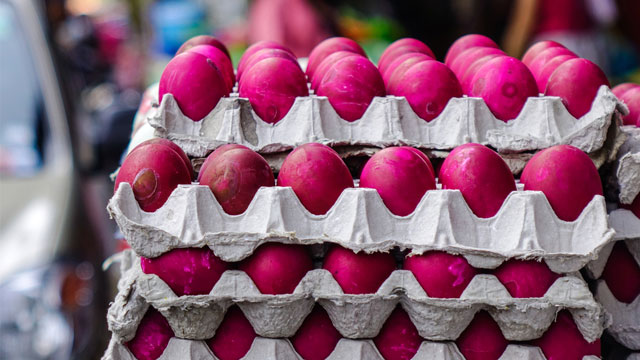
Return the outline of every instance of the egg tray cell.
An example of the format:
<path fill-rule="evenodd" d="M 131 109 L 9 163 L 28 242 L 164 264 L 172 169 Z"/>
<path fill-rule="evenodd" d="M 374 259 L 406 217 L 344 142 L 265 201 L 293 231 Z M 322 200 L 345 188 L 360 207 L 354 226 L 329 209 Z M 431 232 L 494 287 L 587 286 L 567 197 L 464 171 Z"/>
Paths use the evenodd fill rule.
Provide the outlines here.
<path fill-rule="evenodd" d="M 288 340 L 263 338 L 258 337 L 254 341 L 250 349 L 242 359 L 247 360 L 302 360 Z M 204 341 L 187 340 L 176 338 L 171 338 L 165 350 L 158 360 L 171 360 L 175 359 L 192 360 L 218 360 Z M 327 360 L 384 360 L 371 340 L 359 340 L 341 339 Z M 424 341 L 412 360 L 465 360 L 454 342 L 438 342 Z M 538 347 L 510 344 L 498 360 L 545 360 L 543 353 Z M 102 360 L 136 360 L 127 347 L 117 342 L 115 336 L 111 341 Z M 586 356 L 581 360 L 598 360 L 598 356 Z M 628 360 L 637 360 L 630 357 Z"/>
<path fill-rule="evenodd" d="M 239 306 L 259 336 L 274 338 L 286 338 L 294 335 L 317 302 L 326 310 L 334 326 L 344 338 L 363 339 L 375 337 L 395 307 L 400 304 L 407 313 L 423 338 L 434 341 L 455 340 L 471 322 L 478 311 L 486 310 L 499 325 L 505 338 L 512 341 L 524 341 L 539 338 L 552 323 L 560 310 L 568 309 L 586 340 L 592 341 L 600 337 L 609 322 L 609 316 L 594 299 L 586 284 L 579 274 L 566 275 L 556 280 L 542 298 L 513 298 L 494 275 L 476 274 L 459 298 L 442 299 L 429 297 L 411 272 L 406 270 L 395 270 L 374 294 L 345 294 L 330 273 L 323 269 L 310 270 L 302 279 L 292 294 L 271 295 L 261 294 L 249 276 L 242 271 L 229 270 L 224 273 L 209 294 L 176 296 L 169 286 L 155 274 L 143 274 L 140 265 L 140 258 L 128 251 L 123 253 L 121 267 L 123 275 L 118 284 L 119 291 L 107 314 L 109 328 L 122 342 L 133 338 L 138 325 L 150 305 L 159 311 L 168 321 L 177 337 L 196 340 L 211 339 L 224 317 L 226 310 L 233 305 Z"/>
<path fill-rule="evenodd" d="M 206 185 L 179 185 L 161 208 L 151 213 L 141 210 L 128 183 L 121 183 L 115 194 L 109 202 L 108 209 L 130 245 L 138 255 L 152 258 L 176 248 L 209 246 L 222 260 L 233 262 L 246 258 L 262 243 L 273 241 L 295 244 L 335 243 L 355 251 L 376 252 L 395 248 L 408 249 L 416 255 L 431 250 L 439 250 L 454 254 L 462 254 L 473 267 L 490 269 L 495 268 L 508 258 L 543 259 L 553 272 L 566 273 L 578 271 L 590 261 L 596 259 L 601 248 L 614 239 L 615 231 L 609 226 L 604 197 L 596 195 L 574 222 L 566 222 L 558 219 L 543 193 L 531 191 L 515 191 L 510 194 L 497 214 L 491 218 L 479 218 L 472 213 L 459 190 L 435 190 L 427 192 L 413 213 L 404 217 L 393 215 L 385 206 L 376 190 L 363 188 L 345 189 L 332 208 L 325 215 L 313 215 L 306 210 L 290 187 L 261 187 L 246 211 L 239 215 L 227 215 Z"/>

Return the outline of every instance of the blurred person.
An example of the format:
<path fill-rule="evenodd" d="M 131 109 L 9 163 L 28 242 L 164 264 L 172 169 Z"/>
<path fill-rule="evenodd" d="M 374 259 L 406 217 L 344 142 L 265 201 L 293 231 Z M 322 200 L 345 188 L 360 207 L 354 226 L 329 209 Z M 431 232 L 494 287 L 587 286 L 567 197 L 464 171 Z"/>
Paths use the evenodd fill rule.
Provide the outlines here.
<path fill-rule="evenodd" d="M 522 55 L 527 46 L 542 40 L 552 40 L 562 44 L 579 56 L 590 60 L 600 66 L 604 71 L 608 72 L 607 48 L 605 38 L 604 30 L 615 22 L 618 14 L 614 0 L 516 0 L 508 27 L 503 40 L 503 49 L 512 56 L 518 56 Z"/>
<path fill-rule="evenodd" d="M 251 5 L 249 12 L 249 26 L 248 37 L 249 43 L 265 40 L 275 41 L 291 49 L 297 57 L 307 57 L 314 46 L 331 35 L 328 24 L 321 15 L 319 11 L 306 0 L 256 0 Z"/>

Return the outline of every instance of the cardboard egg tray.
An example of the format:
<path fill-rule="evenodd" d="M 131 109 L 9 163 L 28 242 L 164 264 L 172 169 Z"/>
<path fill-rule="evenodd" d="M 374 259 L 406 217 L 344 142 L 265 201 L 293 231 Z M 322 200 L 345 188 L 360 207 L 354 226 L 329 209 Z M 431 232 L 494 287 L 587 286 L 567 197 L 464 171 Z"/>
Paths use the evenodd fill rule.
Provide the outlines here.
<path fill-rule="evenodd" d="M 201 185 L 179 185 L 161 208 L 151 213 L 142 211 L 135 199 L 130 185 L 123 182 L 109 202 L 108 210 L 134 251 L 142 257 L 156 257 L 174 248 L 209 246 L 219 258 L 231 262 L 238 261 L 248 256 L 262 243 L 270 241 L 298 244 L 336 243 L 353 250 L 370 252 L 387 251 L 393 248 L 408 249 L 415 254 L 431 250 L 440 250 L 455 254 L 461 254 L 476 268 L 495 268 L 508 258 L 541 259 L 556 273 L 568 273 L 578 271 L 590 261 L 596 259 L 601 248 L 614 239 L 615 231 L 609 226 L 604 198 L 596 195 L 574 222 L 566 222 L 558 219 L 543 193 L 532 191 L 515 191 L 510 194 L 497 214 L 491 218 L 479 218 L 473 215 L 459 190 L 433 190 L 427 192 L 412 214 L 401 218 L 389 212 L 376 190 L 364 188 L 345 189 L 332 208 L 325 215 L 313 215 L 304 208 L 290 187 L 261 187 L 246 211 L 242 214 L 232 216 L 225 213 L 207 186 Z"/>
<path fill-rule="evenodd" d="M 302 360 L 288 340 L 284 339 L 270 339 L 257 337 L 254 341 L 249 351 L 242 359 L 247 360 Z M 176 338 L 172 338 L 164 352 L 157 360 L 183 359 L 188 360 L 218 360 L 204 341 L 187 340 Z M 384 360 L 371 340 L 359 340 L 341 339 L 327 360 Z M 453 342 L 438 342 L 424 341 L 421 345 L 413 360 L 465 360 Z M 498 360 L 546 360 L 542 352 L 538 347 L 510 344 Z M 136 360 L 127 348 L 112 338 L 108 348 L 102 360 Z M 586 356 L 581 360 L 598 360 L 597 356 Z M 640 358 L 631 356 L 626 360 L 640 360 Z"/>
<path fill-rule="evenodd" d="M 612 324 L 607 330 L 617 341 L 632 350 L 640 350 L 640 295 L 632 303 L 628 304 L 619 301 L 615 298 L 604 280 L 598 280 L 595 292 L 596 298 L 612 316 Z M 625 242 L 628 249 L 636 261 L 640 266 L 640 220 L 630 210 L 618 209 L 610 213 L 610 224 L 616 231 L 615 238 Z M 599 279 L 603 272 L 614 244 L 610 243 L 603 248 L 598 259 L 592 262 L 586 267 L 587 273 L 592 279 Z"/>
<path fill-rule="evenodd" d="M 228 308 L 233 305 L 239 306 L 259 336 L 271 338 L 285 338 L 293 336 L 317 302 L 326 310 L 334 326 L 344 338 L 363 339 L 375 337 L 397 304 L 407 312 L 423 338 L 433 341 L 452 341 L 460 335 L 480 310 L 487 310 L 499 325 L 505 338 L 512 341 L 524 341 L 539 338 L 555 319 L 556 313 L 562 309 L 568 309 L 586 340 L 592 341 L 599 337 L 609 321 L 608 316 L 594 299 L 583 279 L 578 275 L 566 275 L 555 281 L 542 298 L 513 298 L 494 275 L 480 274 L 473 278 L 459 299 L 430 298 L 409 270 L 396 270 L 388 277 L 375 294 L 345 294 L 329 272 L 323 269 L 312 270 L 304 276 L 292 294 L 270 295 L 261 294 L 249 276 L 242 271 L 229 270 L 224 273 L 208 295 L 186 295 L 178 297 L 158 275 L 142 273 L 139 258 L 128 252 L 129 259 L 123 262 L 123 275 L 119 283 L 119 292 L 107 315 L 110 330 L 122 341 L 130 340 L 149 305 L 154 307 L 167 319 L 176 336 L 184 339 L 203 340 L 213 337 Z"/>
<path fill-rule="evenodd" d="M 621 133 L 627 138 L 619 149 L 617 156 L 617 160 L 615 164 L 615 179 L 619 192 L 619 202 L 625 204 L 630 204 L 640 192 L 640 128 L 632 126 L 622 126 Z"/>
<path fill-rule="evenodd" d="M 338 116 L 326 97 L 312 95 L 297 98 L 287 115 L 276 124 L 267 124 L 256 115 L 247 99 L 234 96 L 222 98 L 214 109 L 201 121 L 195 122 L 183 115 L 172 95 L 167 93 L 157 107 L 149 112 L 147 121 L 155 130 L 155 135 L 173 140 L 192 158 L 204 157 L 218 146 L 229 143 L 242 144 L 264 155 L 284 152 L 304 143 L 319 142 L 331 146 L 359 146 L 379 148 L 407 145 L 426 150 L 434 150 L 433 156 L 446 157 L 446 152 L 464 143 L 473 142 L 488 145 L 507 157 L 515 174 L 519 172 L 533 152 L 558 144 L 571 144 L 590 154 L 598 166 L 610 157 L 615 155 L 615 151 L 604 149 L 610 130 L 616 131 L 620 113 L 625 114 L 629 111 L 613 94 L 608 87 L 602 85 L 589 112 L 579 119 L 575 119 L 566 109 L 558 97 L 530 97 L 518 117 L 506 123 L 495 118 L 481 98 L 453 98 L 438 117 L 427 123 L 415 114 L 404 97 L 387 96 L 375 98 L 361 119 L 353 122 L 345 121 Z"/>

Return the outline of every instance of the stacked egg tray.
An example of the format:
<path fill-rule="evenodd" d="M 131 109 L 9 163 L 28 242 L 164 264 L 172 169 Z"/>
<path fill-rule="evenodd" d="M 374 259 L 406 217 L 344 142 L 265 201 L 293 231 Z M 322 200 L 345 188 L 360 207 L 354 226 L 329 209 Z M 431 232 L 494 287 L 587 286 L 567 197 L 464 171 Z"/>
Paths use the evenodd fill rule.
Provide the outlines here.
<path fill-rule="evenodd" d="M 591 156 L 597 167 L 615 159 L 617 129 L 620 113 L 625 114 L 629 111 L 613 94 L 607 86 L 601 86 L 590 111 L 578 120 L 567 111 L 559 97 L 530 97 L 517 118 L 506 123 L 496 119 L 482 99 L 470 97 L 452 98 L 439 116 L 428 123 L 417 116 L 404 97 L 387 96 L 374 99 L 361 119 L 351 122 L 341 119 L 326 97 L 312 95 L 297 98 L 288 113 L 276 124 L 266 123 L 257 116 L 248 100 L 234 95 L 221 99 L 215 108 L 201 121 L 195 122 L 183 115 L 173 96 L 167 93 L 149 112 L 147 120 L 157 136 L 167 138 L 180 146 L 190 157 L 201 158 L 223 144 L 232 143 L 242 144 L 262 154 L 277 172 L 286 152 L 304 143 L 319 142 L 341 150 L 342 157 L 369 155 L 384 147 L 406 145 L 422 149 L 431 157 L 444 158 L 452 148 L 468 142 L 480 143 L 496 149 L 507 162 L 514 174 L 520 173 L 526 163 L 536 151 L 560 144 L 576 146 Z"/>
<path fill-rule="evenodd" d="M 414 359 L 463 359 L 454 342 L 478 311 L 486 310 L 498 324 L 507 339 L 518 343 L 509 345 L 500 359 L 544 359 L 541 349 L 521 343 L 541 336 L 561 309 L 568 309 L 586 341 L 599 338 L 612 319 L 590 292 L 579 271 L 596 262 L 601 250 L 609 248 L 616 235 L 608 221 L 604 197 L 596 196 L 573 223 L 559 220 L 542 193 L 525 191 L 511 193 L 496 216 L 486 219 L 475 217 L 458 190 L 429 190 L 413 214 L 401 218 L 390 213 L 374 189 L 346 189 L 327 215 L 310 215 L 289 187 L 261 188 L 245 213 L 234 216 L 226 215 L 207 186 L 181 184 L 162 207 L 151 214 L 140 210 L 129 184 L 121 184 L 107 207 L 133 250 L 121 255 L 123 275 L 119 283 L 119 293 L 109 310 L 108 321 L 113 337 L 103 359 L 135 359 L 123 343 L 131 339 L 147 309 L 153 307 L 166 317 L 175 334 L 160 359 L 216 359 L 204 340 L 212 337 L 230 305 L 238 305 L 258 335 L 244 359 L 300 359 L 287 338 L 293 335 L 317 302 L 327 311 L 335 328 L 344 336 L 328 359 L 382 359 L 371 338 L 376 335 L 395 306 L 403 306 L 424 340 Z M 607 87 L 601 87 L 589 112 L 578 120 L 570 115 L 558 97 L 530 97 L 517 118 L 506 123 L 495 118 L 481 98 L 453 98 L 439 117 L 427 123 L 416 115 L 403 97 L 375 98 L 361 120 L 349 123 L 338 116 L 326 98 L 313 95 L 297 99 L 288 114 L 276 124 L 266 124 L 254 113 L 248 100 L 235 95 L 222 99 L 206 118 L 195 123 L 182 114 L 171 94 L 152 106 L 143 126 L 176 143 L 191 157 L 197 171 L 203 157 L 222 144 L 240 143 L 258 152 L 268 160 L 276 172 L 288 151 L 301 144 L 316 141 L 331 146 L 343 156 L 369 156 L 385 146 L 407 145 L 419 148 L 433 158 L 444 158 L 452 148 L 467 142 L 483 143 L 497 150 L 517 175 L 536 151 L 558 144 L 570 144 L 588 153 L 598 167 L 614 160 L 627 137 L 619 132 L 620 115 L 628 112 Z M 543 260 L 552 271 L 562 274 L 541 298 L 513 298 L 494 275 L 477 274 L 459 299 L 442 299 L 429 297 L 410 271 L 396 269 L 374 294 L 346 295 L 328 271 L 318 268 L 307 273 L 292 294 L 262 295 L 248 275 L 236 270 L 227 270 L 208 295 L 177 296 L 158 276 L 141 272 L 139 256 L 154 257 L 176 248 L 208 246 L 220 259 L 234 263 L 248 257 L 261 243 L 274 242 L 310 245 L 317 256 L 321 256 L 327 244 L 334 243 L 358 252 L 386 251 L 419 253 L 434 250 L 463 255 L 475 269 L 494 269 L 509 258 Z"/>
<path fill-rule="evenodd" d="M 303 207 L 291 189 L 282 187 L 260 188 L 246 212 L 235 216 L 226 215 L 206 185 L 180 185 L 161 208 L 150 214 L 140 210 L 129 184 L 122 183 L 110 201 L 108 209 L 136 254 L 123 255 L 123 276 L 119 284 L 119 294 L 109 310 L 108 321 L 113 337 L 104 359 L 133 359 L 123 343 L 134 337 L 137 326 L 150 305 L 166 317 L 176 336 L 165 350 L 165 358 L 216 359 L 203 341 L 213 336 L 227 309 L 234 304 L 239 306 L 259 336 L 245 359 L 298 359 L 287 337 L 294 334 L 317 302 L 326 310 L 334 326 L 344 336 L 329 359 L 382 359 L 371 340 L 398 304 L 408 313 L 424 341 L 414 359 L 463 359 L 453 342 L 467 326 L 478 311 L 486 310 L 498 324 L 509 341 L 525 341 L 540 337 L 553 321 L 558 311 L 568 309 L 585 339 L 592 341 L 599 337 L 610 322 L 607 312 L 596 302 L 578 271 L 598 257 L 598 253 L 612 241 L 615 235 L 608 222 L 604 197 L 596 196 L 574 222 L 559 221 L 542 192 L 516 191 L 509 196 L 496 216 L 486 219 L 475 217 L 457 189 L 428 191 L 411 216 L 399 217 L 390 213 L 375 190 L 360 188 L 346 189 L 326 215 L 313 215 Z M 328 271 L 320 269 L 312 270 L 302 279 L 292 294 L 263 295 L 245 273 L 235 270 L 226 271 L 208 295 L 178 297 L 158 276 L 141 272 L 138 256 L 154 257 L 175 248 L 208 246 L 221 259 L 232 262 L 246 258 L 263 242 L 274 242 L 309 245 L 334 243 L 353 250 L 367 252 L 401 250 L 420 253 L 434 249 L 463 255 L 473 267 L 492 270 L 509 258 L 541 259 L 555 272 L 563 274 L 541 298 L 513 298 L 494 275 L 476 275 L 459 299 L 429 298 L 410 271 L 395 270 L 375 294 L 353 295 L 344 293 Z M 501 358 L 545 359 L 538 347 L 511 344 Z"/>
<path fill-rule="evenodd" d="M 612 316 L 612 324 L 606 331 L 620 344 L 633 351 L 640 351 L 640 294 L 629 304 L 618 301 L 612 293 L 604 280 L 600 278 L 609 259 L 614 243 L 610 243 L 603 248 L 600 257 L 588 265 L 586 269 L 589 277 L 596 280 L 595 297 L 607 310 Z M 615 200 L 621 204 L 630 204 L 640 193 L 640 128 L 625 126 L 620 129 L 625 139 L 621 147 L 614 165 L 612 178 L 610 182 L 614 183 L 619 194 Z M 609 213 L 609 221 L 616 233 L 614 237 L 616 241 L 624 241 L 627 248 L 640 267 L 640 219 L 629 210 L 612 205 L 615 209 Z M 623 279 L 625 274 L 619 274 Z"/>

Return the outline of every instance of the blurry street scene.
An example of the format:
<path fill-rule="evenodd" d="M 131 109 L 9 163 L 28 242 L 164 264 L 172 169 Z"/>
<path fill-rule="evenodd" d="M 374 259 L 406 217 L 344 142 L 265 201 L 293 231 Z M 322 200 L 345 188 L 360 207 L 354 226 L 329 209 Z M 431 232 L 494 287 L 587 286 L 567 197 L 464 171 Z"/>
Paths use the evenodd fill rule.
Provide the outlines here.
<path fill-rule="evenodd" d="M 107 309 L 118 293 L 119 263 L 112 266 L 113 256 L 130 246 L 105 208 L 114 191 L 114 178 L 135 135 L 149 139 L 153 131 L 143 118 L 158 96 L 157 84 L 165 67 L 185 41 L 197 35 L 213 35 L 227 47 L 235 69 L 246 48 L 257 41 L 272 40 L 289 48 L 302 64 L 317 44 L 330 37 L 341 36 L 357 41 L 375 65 L 388 45 L 399 38 L 410 37 L 425 42 L 441 62 L 453 42 L 465 34 L 482 34 L 494 40 L 507 55 L 520 59 L 531 45 L 542 40 L 557 41 L 580 57 L 593 61 L 604 71 L 612 87 L 625 82 L 640 83 L 640 0 L 406 0 L 0 0 L 0 359 L 100 359 L 108 346 Z"/>

